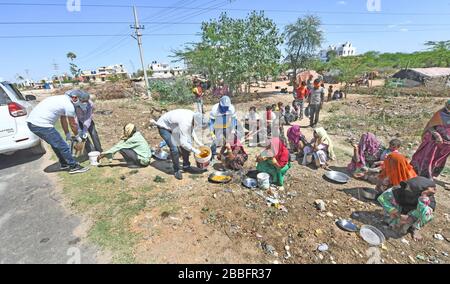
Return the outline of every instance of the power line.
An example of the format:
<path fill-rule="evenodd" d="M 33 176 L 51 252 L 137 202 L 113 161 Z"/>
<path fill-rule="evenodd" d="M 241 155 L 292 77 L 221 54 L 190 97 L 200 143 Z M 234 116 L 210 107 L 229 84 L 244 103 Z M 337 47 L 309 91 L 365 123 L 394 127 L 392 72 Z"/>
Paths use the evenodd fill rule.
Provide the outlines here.
<path fill-rule="evenodd" d="M 67 38 L 90 37 L 113 37 L 128 36 L 130 35 L 118 34 L 79 34 L 77 35 L 0 35 L 0 38 L 16 39 L 27 38 Z M 340 33 L 344 34 L 359 33 L 396 33 L 419 32 L 446 31 L 449 30 L 424 29 L 419 30 L 376 30 L 354 31 L 335 31 L 337 32 L 329 31 L 325 31 L 325 33 L 335 34 Z M 150 33 L 148 34 L 141 34 L 144 36 L 156 37 L 161 36 L 201 36 L 201 33 L 190 34 L 192 33 Z"/>
<path fill-rule="evenodd" d="M 86 21 L 82 22 L 72 21 L 50 21 L 46 22 L 0 22 L 0 25 L 73 25 L 79 24 L 84 25 L 99 25 L 106 24 L 104 25 L 117 24 L 129 24 L 132 22 L 126 21 Z M 366 23 L 325 23 L 321 26 L 387 26 L 391 25 L 400 27 L 407 26 L 450 26 L 450 23 L 446 24 L 440 23 L 411 24 L 394 24 Z M 142 21 L 141 24 L 158 25 L 199 25 L 203 22 L 187 22 L 153 21 Z M 290 23 L 275 23 L 281 25 L 287 25 Z"/>
<path fill-rule="evenodd" d="M 274 9 L 255 9 L 235 8 L 221 9 L 217 8 L 217 10 L 224 11 L 238 11 L 247 12 L 255 10 L 262 10 L 266 12 L 283 13 L 301 13 L 324 14 L 344 14 L 367 15 L 402 15 L 425 16 L 435 15 L 438 16 L 445 16 L 450 15 L 450 13 L 436 13 L 402 12 L 367 12 L 345 11 L 326 11 L 304 10 L 296 10 Z M 7 2 L 5 3 L 0 3 L 0 6 L 38 6 L 61 7 L 66 7 L 66 4 L 58 3 L 15 3 Z M 144 5 L 138 5 L 137 8 L 144 9 L 163 9 L 186 10 L 195 10 L 199 8 L 195 7 L 164 6 Z M 100 8 L 132 8 L 132 5 L 106 4 L 83 4 L 83 7 Z"/>

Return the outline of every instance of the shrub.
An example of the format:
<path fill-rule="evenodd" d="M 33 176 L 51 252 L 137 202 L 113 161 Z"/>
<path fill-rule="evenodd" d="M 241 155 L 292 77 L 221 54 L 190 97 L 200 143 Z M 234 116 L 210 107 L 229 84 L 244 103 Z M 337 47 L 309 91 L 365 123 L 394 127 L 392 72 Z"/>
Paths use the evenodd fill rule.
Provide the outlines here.
<path fill-rule="evenodd" d="M 155 98 L 158 98 L 161 102 L 168 103 L 188 104 L 193 103 L 194 99 L 191 88 L 192 86 L 191 81 L 186 78 L 182 77 L 178 77 L 173 81 L 168 81 L 158 80 L 151 82 L 150 87 L 151 91 L 155 94 Z"/>

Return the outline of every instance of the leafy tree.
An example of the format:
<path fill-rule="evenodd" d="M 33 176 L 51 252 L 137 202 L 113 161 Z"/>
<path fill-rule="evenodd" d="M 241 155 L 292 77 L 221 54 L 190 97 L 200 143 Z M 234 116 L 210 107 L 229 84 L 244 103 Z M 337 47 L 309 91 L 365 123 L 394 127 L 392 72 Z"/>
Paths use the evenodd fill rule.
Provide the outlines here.
<path fill-rule="evenodd" d="M 294 78 L 296 78 L 298 69 L 307 67 L 307 63 L 316 56 L 317 49 L 322 45 L 324 38 L 323 32 L 320 28 L 321 24 L 321 20 L 316 16 L 309 15 L 303 18 L 299 18 L 295 23 L 286 26 L 285 31 L 287 50 L 286 48 L 287 56 L 287 60 L 294 71 Z M 294 83 L 294 88 L 297 87 L 295 81 Z"/>
<path fill-rule="evenodd" d="M 339 57 L 334 60 L 330 62 L 330 66 L 332 69 L 339 70 L 339 75 L 337 76 L 337 80 L 345 84 L 344 89 L 346 92 L 349 86 L 353 82 L 364 73 L 368 71 L 369 69 L 366 64 L 364 56 L 353 56 L 351 57 Z"/>
<path fill-rule="evenodd" d="M 70 71 L 72 75 L 76 78 L 80 76 L 81 72 L 81 70 L 74 62 L 74 61 L 77 57 L 77 55 L 76 54 L 72 52 L 68 52 L 66 56 L 70 61 L 71 61 L 69 65 L 70 65 Z"/>
<path fill-rule="evenodd" d="M 434 54 L 436 59 L 437 59 L 436 65 L 439 66 L 446 66 L 444 67 L 450 66 L 450 40 L 446 41 L 429 41 L 425 43 L 425 45 L 430 47 L 429 50 Z"/>
<path fill-rule="evenodd" d="M 211 80 L 212 84 L 216 85 L 220 79 L 224 79 L 234 91 L 241 88 L 242 84 L 246 83 L 246 91 L 249 92 L 249 87 L 252 80 L 264 79 L 269 76 L 273 76 L 280 69 L 279 62 L 281 53 L 278 47 L 283 41 L 274 22 L 268 18 L 261 12 L 253 12 L 244 19 L 235 19 L 228 17 L 225 12 L 217 19 L 202 23 L 202 42 L 191 44 L 183 50 L 178 51 L 174 51 L 174 57 L 180 61 L 184 61 L 190 72 L 203 74 Z"/>

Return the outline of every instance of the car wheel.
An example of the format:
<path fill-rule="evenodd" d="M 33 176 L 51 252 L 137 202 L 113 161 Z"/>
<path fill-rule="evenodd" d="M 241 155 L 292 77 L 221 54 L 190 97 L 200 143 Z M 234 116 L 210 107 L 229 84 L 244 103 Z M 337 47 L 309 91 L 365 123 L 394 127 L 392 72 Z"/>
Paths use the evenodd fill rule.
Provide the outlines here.
<path fill-rule="evenodd" d="M 46 153 L 46 150 L 43 145 L 41 141 L 39 144 L 29 149 L 30 152 L 34 155 L 42 155 Z"/>

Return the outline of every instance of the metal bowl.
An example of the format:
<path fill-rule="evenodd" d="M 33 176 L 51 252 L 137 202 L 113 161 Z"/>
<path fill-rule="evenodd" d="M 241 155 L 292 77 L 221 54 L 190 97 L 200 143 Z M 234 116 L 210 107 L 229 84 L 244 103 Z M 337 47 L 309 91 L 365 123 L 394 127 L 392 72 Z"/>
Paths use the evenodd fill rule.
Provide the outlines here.
<path fill-rule="evenodd" d="M 230 171 L 216 171 L 209 175 L 208 180 L 213 183 L 224 184 L 228 183 L 232 181 L 233 173 Z M 227 179 L 223 181 L 217 181 L 212 178 L 217 177 L 219 176 L 223 176 L 227 177 Z"/>
<path fill-rule="evenodd" d="M 360 235 L 363 239 L 364 240 L 371 245 L 375 246 L 379 246 L 384 243 L 385 239 L 386 240 L 384 235 L 380 230 L 373 226 L 367 225 L 365 225 L 361 227 L 360 231 Z"/>
<path fill-rule="evenodd" d="M 362 195 L 365 199 L 371 200 L 375 200 L 378 194 L 379 193 L 375 190 L 370 188 L 361 188 L 360 191 Z"/>
<path fill-rule="evenodd" d="M 252 178 L 244 178 L 242 182 L 243 185 L 248 188 L 252 189 L 257 187 L 257 180 Z"/>
<path fill-rule="evenodd" d="M 358 231 L 358 227 L 353 223 L 349 220 L 347 220 L 341 219 L 336 222 L 336 225 L 341 229 L 345 231 L 352 232 L 356 232 Z"/>
<path fill-rule="evenodd" d="M 330 180 L 334 182 L 344 184 L 349 182 L 351 178 L 347 175 L 343 173 L 335 171 L 329 171 L 325 173 L 325 177 Z"/>
<path fill-rule="evenodd" d="M 159 152 L 157 152 L 153 154 L 154 157 L 159 160 L 168 160 L 170 155 L 170 154 L 162 150 Z"/>

